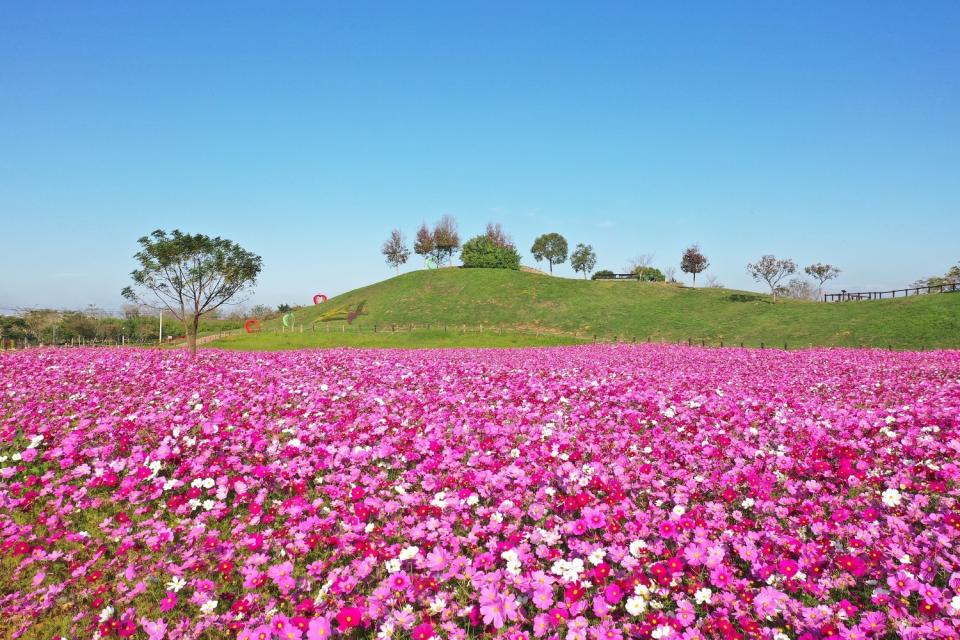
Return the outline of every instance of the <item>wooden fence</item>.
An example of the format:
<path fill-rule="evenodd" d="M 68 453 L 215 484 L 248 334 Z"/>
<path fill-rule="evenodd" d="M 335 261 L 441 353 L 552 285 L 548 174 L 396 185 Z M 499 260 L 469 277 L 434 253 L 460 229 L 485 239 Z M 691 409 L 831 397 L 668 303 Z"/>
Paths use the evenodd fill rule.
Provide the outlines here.
<path fill-rule="evenodd" d="M 824 294 L 824 302 L 876 300 L 887 298 L 896 298 L 898 293 L 903 297 L 914 295 L 921 295 L 933 293 L 943 293 L 960 291 L 960 283 L 954 282 L 935 285 L 913 287 L 886 291 L 854 292 L 841 291 L 841 293 L 829 294 Z"/>

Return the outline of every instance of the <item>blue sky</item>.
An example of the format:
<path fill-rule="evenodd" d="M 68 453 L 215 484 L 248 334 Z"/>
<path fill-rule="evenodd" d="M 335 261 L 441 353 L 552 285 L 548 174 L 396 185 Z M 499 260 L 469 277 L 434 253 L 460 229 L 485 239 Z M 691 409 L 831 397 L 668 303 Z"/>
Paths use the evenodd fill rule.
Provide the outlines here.
<path fill-rule="evenodd" d="M 412 238 L 418 224 L 452 213 L 465 240 L 491 221 L 503 223 L 530 264 L 533 237 L 552 230 L 596 248 L 600 268 L 621 269 L 636 254 L 653 253 L 655 266 L 677 266 L 684 246 L 698 241 L 713 264 L 707 272 L 729 287 L 759 288 L 745 273 L 744 264 L 768 251 L 804 263 L 830 261 L 845 270 L 835 288 L 893 288 L 945 270 L 960 258 L 960 2 L 593 3 L 191 3 L 2 3 L 0 16 L 0 306 L 120 307 L 138 237 L 158 227 L 223 235 L 262 255 L 265 264 L 255 301 L 307 303 L 314 292 L 335 294 L 391 275 L 377 250 L 393 226 Z M 574 276 L 567 264 L 556 273 Z"/>

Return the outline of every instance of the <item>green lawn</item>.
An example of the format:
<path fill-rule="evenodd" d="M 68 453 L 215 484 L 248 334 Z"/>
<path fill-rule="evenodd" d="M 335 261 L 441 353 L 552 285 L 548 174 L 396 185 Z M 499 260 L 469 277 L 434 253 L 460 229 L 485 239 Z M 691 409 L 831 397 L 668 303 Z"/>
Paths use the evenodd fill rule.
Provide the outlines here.
<path fill-rule="evenodd" d="M 562 334 L 568 341 L 597 340 L 693 342 L 778 346 L 860 346 L 903 349 L 960 348 L 960 293 L 937 294 L 890 300 L 832 303 L 779 300 L 774 304 L 769 296 L 745 291 L 693 288 L 657 283 L 572 280 L 525 272 L 481 269 L 444 269 L 412 272 L 337 296 L 322 304 L 294 310 L 297 334 L 269 335 L 281 326 L 279 318 L 265 322 L 263 334 L 238 336 L 216 342 L 212 345 L 239 349 L 359 346 L 433 347 L 438 346 L 512 346 L 561 343 L 560 336 L 536 338 L 536 330 Z M 384 335 L 384 328 L 430 324 L 431 329 Z M 362 301 L 364 311 L 340 334 L 343 318 Z M 511 330 L 502 336 L 489 334 L 498 327 Z M 453 331 L 466 325 L 472 330 L 463 336 Z M 480 324 L 486 329 L 482 336 L 475 333 Z M 341 319 L 323 323 L 323 316 Z M 447 333 L 435 329 L 446 326 Z"/>

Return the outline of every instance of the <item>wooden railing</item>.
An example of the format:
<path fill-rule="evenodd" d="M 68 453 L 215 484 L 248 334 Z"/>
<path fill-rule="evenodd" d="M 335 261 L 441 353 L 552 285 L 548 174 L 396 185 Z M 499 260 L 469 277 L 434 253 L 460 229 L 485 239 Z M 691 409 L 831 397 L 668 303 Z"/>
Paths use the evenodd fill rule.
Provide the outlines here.
<path fill-rule="evenodd" d="M 844 290 L 839 293 L 829 294 L 824 294 L 824 302 L 875 300 L 887 298 L 896 298 L 899 293 L 903 298 L 912 295 L 922 295 L 932 293 L 940 293 L 960 291 L 960 283 L 954 282 L 952 283 L 944 283 L 937 285 L 921 286 L 885 291 L 855 292 L 848 292 Z"/>

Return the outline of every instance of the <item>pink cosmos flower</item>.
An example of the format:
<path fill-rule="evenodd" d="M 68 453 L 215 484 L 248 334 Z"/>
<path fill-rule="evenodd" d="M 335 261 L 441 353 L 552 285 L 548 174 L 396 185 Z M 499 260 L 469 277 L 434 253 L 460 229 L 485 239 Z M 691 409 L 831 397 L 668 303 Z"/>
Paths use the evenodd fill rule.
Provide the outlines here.
<path fill-rule="evenodd" d="M 175 592 L 167 591 L 165 595 L 160 602 L 160 608 L 161 612 L 167 612 L 173 609 L 177 602 L 177 595 Z"/>

